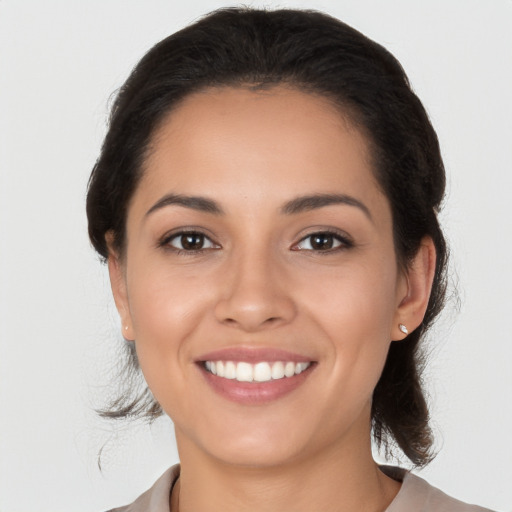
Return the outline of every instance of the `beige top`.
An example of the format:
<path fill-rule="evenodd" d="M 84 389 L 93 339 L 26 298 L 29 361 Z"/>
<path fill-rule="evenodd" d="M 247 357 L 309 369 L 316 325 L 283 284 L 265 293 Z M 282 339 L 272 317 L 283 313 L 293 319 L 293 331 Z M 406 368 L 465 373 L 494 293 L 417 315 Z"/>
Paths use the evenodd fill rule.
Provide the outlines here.
<path fill-rule="evenodd" d="M 448 496 L 419 477 L 409 472 L 395 468 L 383 467 L 383 471 L 393 477 L 402 480 L 403 484 L 398 494 L 385 512 L 492 512 L 487 509 L 473 505 L 469 505 Z M 156 482 L 152 487 L 131 504 L 123 507 L 113 509 L 108 512 L 169 512 L 169 498 L 172 487 L 179 475 L 179 465 L 175 465 L 167 470 Z"/>

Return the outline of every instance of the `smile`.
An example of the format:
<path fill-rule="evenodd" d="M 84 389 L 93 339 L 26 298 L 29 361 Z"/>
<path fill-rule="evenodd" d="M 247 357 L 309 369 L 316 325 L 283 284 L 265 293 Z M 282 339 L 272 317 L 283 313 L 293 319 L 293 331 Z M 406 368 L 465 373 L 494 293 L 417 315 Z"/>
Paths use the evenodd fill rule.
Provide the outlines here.
<path fill-rule="evenodd" d="M 239 382 L 267 382 L 273 380 L 278 380 L 292 377 L 301 373 L 311 366 L 311 362 L 297 362 L 289 361 L 265 362 L 265 361 L 254 364 L 248 362 L 218 361 L 210 361 L 204 361 L 204 367 L 209 373 L 225 379 L 235 380 Z"/>

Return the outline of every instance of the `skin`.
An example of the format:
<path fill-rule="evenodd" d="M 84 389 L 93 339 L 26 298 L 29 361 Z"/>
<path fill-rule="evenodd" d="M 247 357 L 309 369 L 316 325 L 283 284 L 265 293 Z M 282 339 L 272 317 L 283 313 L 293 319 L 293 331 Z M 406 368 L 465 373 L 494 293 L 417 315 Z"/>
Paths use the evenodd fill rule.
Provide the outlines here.
<path fill-rule="evenodd" d="M 391 210 L 373 175 L 365 137 L 325 99 L 280 86 L 264 91 L 228 88 L 215 89 L 189 96 L 171 113 L 155 134 L 143 177 L 128 208 L 126 250 L 122 257 L 111 247 L 109 267 L 114 295 L 123 325 L 123 336 L 135 342 L 142 371 L 155 397 L 174 422 L 182 470 L 172 499 L 181 511 L 312 511 L 385 510 L 401 486 L 382 474 L 372 459 L 370 440 L 371 396 L 382 370 L 391 340 L 404 339 L 397 325 L 404 323 L 410 331 L 421 323 L 430 293 L 435 257 L 432 241 L 426 239 L 406 272 L 399 269 L 393 243 Z M 196 360 L 204 353 L 229 347 L 279 348 L 306 356 L 316 363 L 303 383 L 291 393 L 264 404 L 235 403 L 218 394 L 207 384 Z M 313 194 L 344 194 L 365 205 L 332 204 L 293 213 L 283 212 L 283 206 L 296 198 Z M 168 193 L 214 200 L 224 213 L 216 214 L 177 204 L 154 207 Z M 201 251 L 179 251 L 181 238 L 175 234 L 190 227 L 207 237 Z M 333 232 L 333 249 L 313 250 L 308 236 L 320 232 Z"/>

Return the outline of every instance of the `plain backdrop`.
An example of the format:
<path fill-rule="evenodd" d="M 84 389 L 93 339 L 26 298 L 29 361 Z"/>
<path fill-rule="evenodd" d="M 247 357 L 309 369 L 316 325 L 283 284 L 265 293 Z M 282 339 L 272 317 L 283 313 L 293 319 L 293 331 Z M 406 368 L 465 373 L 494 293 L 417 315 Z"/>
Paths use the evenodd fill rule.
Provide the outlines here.
<path fill-rule="evenodd" d="M 171 422 L 164 419 L 151 428 L 141 425 L 115 427 L 98 419 L 93 411 L 109 394 L 109 378 L 115 373 L 121 339 L 105 270 L 88 244 L 84 206 L 87 180 L 105 132 L 109 99 L 141 56 L 157 41 L 224 3 L 213 0 L 60 0 L 0 0 L 0 512 L 100 511 L 132 501 L 177 459 Z M 392 51 L 404 65 L 439 134 L 449 178 L 447 202 L 442 218 L 452 249 L 452 281 L 458 281 L 461 308 L 458 314 L 453 301 L 431 339 L 431 361 L 426 373 L 439 455 L 421 475 L 450 494 L 503 511 L 512 511 L 512 449 L 509 432 L 512 416 L 512 333 L 509 325 L 512 312 L 512 1 L 508 0 L 309 0 L 247 4 L 321 9 L 351 24 Z M 103 470 L 98 470 L 97 455 L 101 449 Z"/>

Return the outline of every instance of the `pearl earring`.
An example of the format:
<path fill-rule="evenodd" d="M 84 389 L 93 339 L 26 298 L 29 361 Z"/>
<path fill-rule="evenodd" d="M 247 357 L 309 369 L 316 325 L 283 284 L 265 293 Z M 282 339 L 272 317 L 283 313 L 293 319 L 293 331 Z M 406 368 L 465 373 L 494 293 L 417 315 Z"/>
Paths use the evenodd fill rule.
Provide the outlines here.
<path fill-rule="evenodd" d="M 407 328 L 404 324 L 400 323 L 399 326 L 400 331 L 408 336 L 409 332 Z"/>

